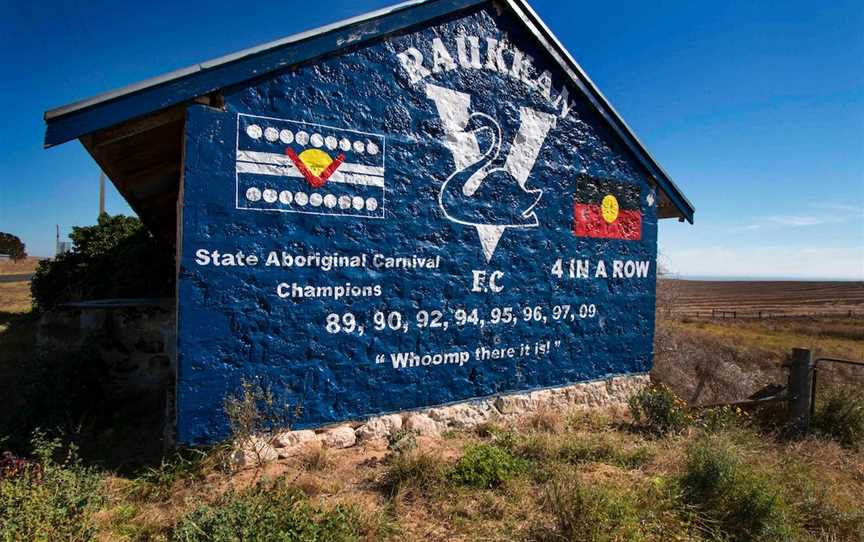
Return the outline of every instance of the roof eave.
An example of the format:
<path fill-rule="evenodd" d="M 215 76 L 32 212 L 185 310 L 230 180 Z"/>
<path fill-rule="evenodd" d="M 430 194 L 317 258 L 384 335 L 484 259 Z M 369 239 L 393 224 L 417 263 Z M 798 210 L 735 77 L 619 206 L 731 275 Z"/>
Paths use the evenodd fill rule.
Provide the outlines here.
<path fill-rule="evenodd" d="M 47 148 L 150 113 L 206 95 L 219 89 L 324 55 L 347 45 L 356 45 L 490 0 L 410 0 L 400 4 L 321 27 L 185 68 L 113 91 L 47 111 L 44 116 L 47 126 L 44 144 Z M 636 157 L 657 185 L 669 199 L 683 218 L 692 224 L 695 209 L 598 88 L 525 0 L 503 0 L 506 4 L 544 46 L 574 83 Z"/>

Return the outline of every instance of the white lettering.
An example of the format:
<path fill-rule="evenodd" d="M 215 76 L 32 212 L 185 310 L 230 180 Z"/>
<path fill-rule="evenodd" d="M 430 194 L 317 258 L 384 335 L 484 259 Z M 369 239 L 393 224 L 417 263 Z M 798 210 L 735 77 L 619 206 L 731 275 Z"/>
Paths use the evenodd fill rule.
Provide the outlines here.
<path fill-rule="evenodd" d="M 432 71 L 435 73 L 439 73 L 442 71 L 449 71 L 456 68 L 456 64 L 444 45 L 440 38 L 435 38 L 432 43 L 433 57 L 433 67 Z"/>
<path fill-rule="evenodd" d="M 423 56 L 421 52 L 415 48 L 412 47 L 401 53 L 397 54 L 397 56 L 409 77 L 411 83 L 413 84 L 421 80 L 432 73 L 422 65 L 423 61 Z"/>

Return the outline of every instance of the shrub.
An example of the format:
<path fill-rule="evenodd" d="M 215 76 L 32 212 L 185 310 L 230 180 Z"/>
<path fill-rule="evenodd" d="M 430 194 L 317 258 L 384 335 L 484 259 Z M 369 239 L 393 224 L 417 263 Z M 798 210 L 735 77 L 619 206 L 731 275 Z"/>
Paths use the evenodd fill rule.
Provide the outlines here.
<path fill-rule="evenodd" d="M 641 427 L 644 431 L 655 436 L 664 436 L 670 433 L 676 433 L 681 431 L 692 421 L 692 417 L 685 411 L 686 403 L 665 386 L 661 385 L 656 387 L 643 388 L 629 399 L 628 403 L 630 411 L 636 425 Z"/>
<path fill-rule="evenodd" d="M 279 404 L 275 394 L 269 386 L 264 386 L 257 380 L 251 380 L 241 379 L 240 388 L 237 394 L 227 394 L 224 400 L 224 410 L 229 423 L 233 439 L 239 446 L 254 450 L 258 460 L 256 464 L 262 464 L 260 454 L 261 447 L 255 443 L 257 439 L 265 435 L 264 442 L 272 446 L 275 440 L 276 428 L 288 429 L 291 416 L 299 415 L 300 411 L 299 407 L 292 413 L 287 405 Z"/>
<path fill-rule="evenodd" d="M 437 487 L 446 481 L 448 469 L 446 463 L 440 459 L 428 453 L 414 451 L 401 453 L 391 454 L 382 480 L 382 487 L 389 496 L 394 497 L 404 489 L 413 489 L 423 492 L 427 492 Z"/>
<path fill-rule="evenodd" d="M 859 393 L 855 393 L 849 390 L 839 390 L 830 394 L 824 404 L 817 411 L 811 423 L 811 429 L 816 433 L 835 440 L 845 447 L 854 449 L 858 449 L 864 441 L 864 397 Z"/>
<path fill-rule="evenodd" d="M 91 540 L 96 531 L 92 516 L 103 501 L 101 477 L 92 469 L 82 466 L 73 446 L 68 449 L 64 459 L 58 462 L 53 458 L 62 450 L 59 440 L 50 440 L 40 433 L 35 433 L 32 442 L 35 460 L 16 463 L 19 468 L 0 479 L 0 540 Z"/>
<path fill-rule="evenodd" d="M 524 460 L 513 456 L 510 452 L 498 446 L 486 444 L 468 445 L 464 454 L 456 464 L 451 475 L 454 481 L 461 484 L 478 488 L 494 488 L 500 486 L 503 482 L 524 471 L 527 465 Z"/>
<path fill-rule="evenodd" d="M 137 218 L 120 215 L 112 216 L 103 213 L 95 226 L 75 227 L 70 236 L 73 242 L 73 250 L 54 259 L 41 261 L 31 282 L 31 291 L 35 308 L 43 310 L 49 309 L 60 303 L 90 299 L 120 297 L 166 297 L 174 295 L 174 252 L 168 243 L 151 235 Z"/>
<path fill-rule="evenodd" d="M 729 442 L 721 438 L 701 438 L 688 449 L 686 471 L 681 480 L 684 499 L 699 508 L 703 515 L 719 526 L 727 539 L 744 541 L 757 540 L 785 540 L 794 539 L 791 509 L 787 504 L 784 495 L 785 491 L 774 473 L 760 470 L 746 464 Z"/>
<path fill-rule="evenodd" d="M 537 540 L 563 540 L 577 542 L 588 542 L 640 540 L 640 520 L 637 503 L 633 496 L 623 491 L 598 485 L 589 486 L 572 477 L 558 476 L 548 484 L 545 495 L 545 505 L 555 520 L 555 533 L 543 532 L 537 533 Z"/>
<path fill-rule="evenodd" d="M 710 433 L 717 433 L 729 430 L 742 424 L 747 418 L 747 414 L 738 407 L 723 406 L 721 407 L 707 409 L 701 413 L 698 423 L 704 430 Z"/>
<path fill-rule="evenodd" d="M 359 540 L 363 528 L 358 511 L 353 507 L 338 506 L 330 511 L 312 506 L 302 492 L 280 482 L 271 486 L 261 483 L 245 491 L 227 493 L 214 504 L 201 506 L 181 519 L 173 533 L 173 540 L 180 542 L 261 541 L 278 540 L 284 542 L 302 541 L 307 542 L 325 541 L 336 542 Z"/>

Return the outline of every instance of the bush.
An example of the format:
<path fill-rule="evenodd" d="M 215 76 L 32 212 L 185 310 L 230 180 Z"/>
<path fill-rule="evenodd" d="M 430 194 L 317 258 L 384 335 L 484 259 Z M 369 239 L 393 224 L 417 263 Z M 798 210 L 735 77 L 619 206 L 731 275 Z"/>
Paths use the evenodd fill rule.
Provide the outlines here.
<path fill-rule="evenodd" d="M 324 541 L 337 542 L 358 540 L 363 530 L 358 511 L 352 507 L 338 506 L 332 510 L 325 510 L 312 506 L 300 490 L 291 488 L 280 482 L 271 486 L 261 483 L 246 491 L 226 493 L 216 504 L 202 506 L 182 518 L 173 532 L 173 540 L 185 542 L 256 541 L 264 542 L 276 540 L 287 542 L 299 541 L 308 542 Z"/>
<path fill-rule="evenodd" d="M 456 464 L 451 475 L 454 481 L 461 484 L 478 488 L 494 488 L 500 486 L 503 482 L 524 471 L 527 466 L 524 460 L 513 456 L 509 451 L 494 445 L 482 444 L 468 446 L 464 454 Z"/>
<path fill-rule="evenodd" d="M 698 422 L 699 426 L 709 433 L 718 433 L 730 430 L 736 427 L 740 427 L 742 423 L 747 420 L 747 414 L 738 407 L 724 406 L 720 407 L 707 409 L 701 413 Z"/>
<path fill-rule="evenodd" d="M 795 539 L 791 511 L 785 500 L 785 490 L 774 473 L 759 470 L 745 463 L 730 443 L 722 438 L 701 438 L 688 449 L 686 471 L 681 480 L 684 499 L 698 507 L 702 514 L 721 529 L 725 538 L 742 541 L 761 540 L 786 540 Z"/>
<path fill-rule="evenodd" d="M 73 242 L 73 250 L 54 259 L 41 261 L 32 280 L 31 286 L 34 308 L 46 310 L 63 303 L 89 299 L 131 297 L 168 297 L 174 295 L 174 252 L 169 244 L 152 236 L 137 218 L 120 215 L 112 216 L 102 213 L 96 226 L 74 227 L 70 237 Z"/>
<path fill-rule="evenodd" d="M 631 415 L 636 425 L 641 427 L 644 431 L 655 436 L 664 436 L 670 433 L 676 433 L 681 431 L 692 421 L 692 417 L 685 411 L 686 403 L 665 386 L 661 385 L 656 387 L 644 388 L 632 396 L 628 402 Z"/>
<path fill-rule="evenodd" d="M 36 433 L 32 441 L 35 457 L 34 461 L 14 462 L 20 468 L 5 470 L 0 482 L 0 539 L 9 541 L 26 540 L 91 540 L 97 532 L 92 517 L 103 501 L 101 478 L 96 471 L 81 465 L 74 447 L 70 447 L 62 461 L 58 462 L 53 458 L 62 450 L 59 440 L 50 440 L 40 433 Z M 13 459 L 7 455 L 6 460 Z"/>
<path fill-rule="evenodd" d="M 563 540 L 577 542 L 641 540 L 640 521 L 636 500 L 630 495 L 622 491 L 597 485 L 589 486 L 572 477 L 559 476 L 548 485 L 545 497 L 545 504 L 555 520 L 555 533 L 541 532 L 537 534 L 537 540 Z"/>
<path fill-rule="evenodd" d="M 822 407 L 818 409 L 811 423 L 811 429 L 818 434 L 835 440 L 845 447 L 855 449 L 859 449 L 864 441 L 864 396 L 849 390 L 844 391 L 840 390 L 830 394 Z"/>
<path fill-rule="evenodd" d="M 423 492 L 429 491 L 437 487 L 447 480 L 447 464 L 440 459 L 427 453 L 413 451 L 411 452 L 397 453 L 390 455 L 382 482 L 382 487 L 389 496 L 394 497 L 404 489 L 413 489 Z"/>

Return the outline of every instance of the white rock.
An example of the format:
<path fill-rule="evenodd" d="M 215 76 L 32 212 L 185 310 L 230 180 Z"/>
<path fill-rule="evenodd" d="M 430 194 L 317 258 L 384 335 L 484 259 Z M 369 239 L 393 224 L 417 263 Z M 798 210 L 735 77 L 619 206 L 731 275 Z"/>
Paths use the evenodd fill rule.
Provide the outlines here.
<path fill-rule="evenodd" d="M 432 436 L 430 437 L 440 436 L 441 432 L 441 425 L 426 414 L 415 413 L 410 415 L 407 419 L 404 425 L 407 429 L 415 431 L 418 434 L 422 436 Z"/>
<path fill-rule="evenodd" d="M 534 405 L 530 396 L 521 394 L 514 394 L 512 395 L 508 395 L 500 396 L 495 399 L 495 406 L 503 415 L 518 415 L 533 409 Z"/>
<path fill-rule="evenodd" d="M 278 457 L 278 452 L 265 439 L 257 437 L 252 437 L 251 439 L 236 449 L 232 456 L 233 461 L 240 467 L 254 466 L 268 462 L 275 461 Z"/>
<path fill-rule="evenodd" d="M 492 419 L 498 417 L 497 411 L 496 413 L 487 402 L 472 402 L 435 408 L 427 411 L 428 416 L 442 425 L 461 429 L 475 427 Z"/>
<path fill-rule="evenodd" d="M 347 448 L 355 445 L 357 440 L 354 429 L 348 425 L 344 425 L 326 430 L 323 434 L 317 435 L 324 446 L 332 448 Z"/>
<path fill-rule="evenodd" d="M 360 441 L 379 439 L 384 439 L 397 432 L 402 428 L 402 419 L 400 415 L 393 414 L 369 419 L 366 423 L 355 430 L 355 434 Z"/>
<path fill-rule="evenodd" d="M 316 439 L 316 433 L 311 430 L 299 430 L 295 431 L 283 431 L 275 435 L 274 444 L 276 448 L 284 448 L 293 447 L 299 444 L 311 441 Z"/>

